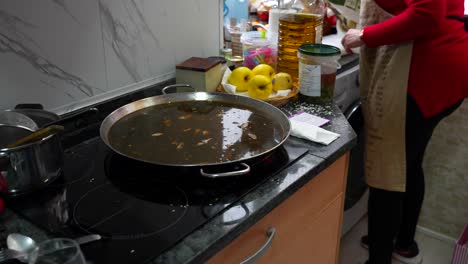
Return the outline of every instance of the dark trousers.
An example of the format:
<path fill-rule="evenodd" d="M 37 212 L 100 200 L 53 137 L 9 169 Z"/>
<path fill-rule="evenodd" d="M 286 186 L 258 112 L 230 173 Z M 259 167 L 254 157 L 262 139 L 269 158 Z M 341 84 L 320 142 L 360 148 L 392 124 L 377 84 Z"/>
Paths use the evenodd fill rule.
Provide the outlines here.
<path fill-rule="evenodd" d="M 402 249 L 407 248 L 414 242 L 415 231 L 423 201 L 425 188 L 424 174 L 422 166 L 425 150 L 435 128 L 440 121 L 445 117 L 449 115 L 459 107 L 463 100 L 461 100 L 441 113 L 430 118 L 424 118 L 414 99 L 409 96 L 407 97 L 406 130 L 406 192 L 397 192 L 374 188 L 370 188 L 368 208 L 369 260 L 370 264 L 390 264 L 393 250 L 395 245 Z"/>

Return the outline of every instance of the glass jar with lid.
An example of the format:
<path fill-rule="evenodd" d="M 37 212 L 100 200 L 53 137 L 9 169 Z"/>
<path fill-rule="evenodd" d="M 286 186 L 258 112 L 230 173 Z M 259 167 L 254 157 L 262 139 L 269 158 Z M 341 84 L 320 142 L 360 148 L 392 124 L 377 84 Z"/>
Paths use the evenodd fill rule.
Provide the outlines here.
<path fill-rule="evenodd" d="M 341 56 L 341 53 L 340 49 L 334 46 L 322 44 L 303 44 L 298 48 L 299 70 L 299 94 L 300 99 L 311 103 L 326 102 L 332 101 L 334 92 L 336 76 L 336 72 L 341 66 L 338 62 Z"/>

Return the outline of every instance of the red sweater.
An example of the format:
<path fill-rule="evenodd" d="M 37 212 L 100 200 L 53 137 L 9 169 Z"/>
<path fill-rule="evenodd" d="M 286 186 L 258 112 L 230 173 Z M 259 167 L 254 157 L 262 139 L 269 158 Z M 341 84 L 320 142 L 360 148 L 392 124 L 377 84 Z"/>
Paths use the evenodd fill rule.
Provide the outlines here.
<path fill-rule="evenodd" d="M 454 15 L 462 17 L 464 13 L 464 0 L 375 0 L 378 5 L 388 12 L 394 15 L 394 17 L 378 24 L 368 26 L 364 28 L 363 40 L 367 47 L 372 48 L 389 44 L 395 44 L 407 41 L 414 41 L 408 84 L 408 92 L 416 101 L 425 117 L 429 117 L 439 113 L 446 108 L 461 99 L 468 97 L 468 33 L 464 31 L 464 24 L 460 21 L 444 18 L 448 15 Z"/>

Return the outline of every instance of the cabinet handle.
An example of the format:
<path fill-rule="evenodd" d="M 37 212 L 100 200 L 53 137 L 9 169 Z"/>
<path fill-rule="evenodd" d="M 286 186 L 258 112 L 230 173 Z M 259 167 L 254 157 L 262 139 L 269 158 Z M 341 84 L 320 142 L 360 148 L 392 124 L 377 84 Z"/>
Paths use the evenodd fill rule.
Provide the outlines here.
<path fill-rule="evenodd" d="M 276 229 L 273 227 L 271 227 L 267 230 L 266 235 L 268 238 L 264 245 L 256 252 L 252 255 L 240 263 L 243 264 L 251 264 L 255 263 L 255 261 L 266 253 L 266 252 L 270 247 L 274 238 L 276 233 Z"/>

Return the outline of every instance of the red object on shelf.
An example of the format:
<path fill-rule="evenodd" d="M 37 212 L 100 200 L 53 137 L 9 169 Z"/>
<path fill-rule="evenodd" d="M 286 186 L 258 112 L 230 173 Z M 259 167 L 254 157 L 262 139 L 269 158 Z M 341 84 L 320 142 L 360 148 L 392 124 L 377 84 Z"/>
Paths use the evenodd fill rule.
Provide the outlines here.
<path fill-rule="evenodd" d="M 269 17 L 269 12 L 267 11 L 257 11 L 257 13 L 259 20 L 264 21 L 268 21 Z"/>
<path fill-rule="evenodd" d="M 335 26 L 337 22 L 337 18 L 336 15 L 334 15 L 330 16 L 330 17 L 326 14 L 324 18 L 325 22 L 329 23 L 330 25 Z"/>

